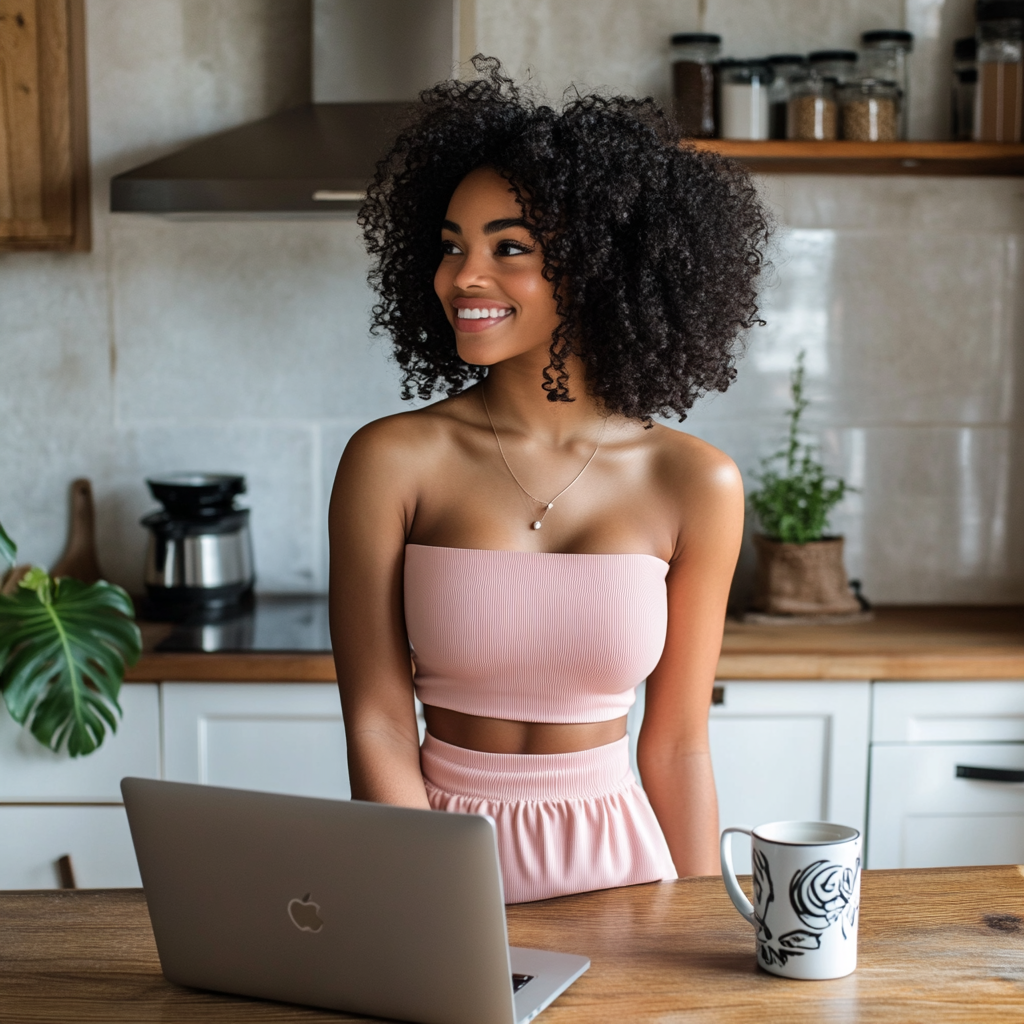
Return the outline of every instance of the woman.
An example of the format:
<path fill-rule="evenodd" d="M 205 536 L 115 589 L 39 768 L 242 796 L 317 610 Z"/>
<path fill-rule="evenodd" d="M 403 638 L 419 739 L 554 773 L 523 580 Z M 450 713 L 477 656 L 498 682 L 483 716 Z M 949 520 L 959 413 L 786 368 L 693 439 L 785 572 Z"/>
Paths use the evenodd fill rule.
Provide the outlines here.
<path fill-rule="evenodd" d="M 518 902 L 606 887 L 717 872 L 717 805 L 708 744 L 707 717 L 730 583 L 740 545 L 744 502 L 740 476 L 730 458 L 695 437 L 651 422 L 654 414 L 684 414 L 702 393 L 725 390 L 733 378 L 737 335 L 756 319 L 755 286 L 767 233 L 765 219 L 748 178 L 712 156 L 677 148 L 669 122 L 651 101 L 578 97 L 559 112 L 524 100 L 494 60 L 476 59 L 477 81 L 444 83 L 422 95 L 423 105 L 379 167 L 361 215 L 380 300 L 373 313 L 375 329 L 391 334 L 407 398 L 448 391 L 443 401 L 371 423 L 353 436 L 340 463 L 330 511 L 332 633 L 347 734 L 353 797 L 414 807 L 489 813 L 497 823 L 506 901 Z M 636 755 L 646 794 L 630 773 L 625 718 L 637 684 L 647 677 L 646 710 Z M 423 701 L 427 735 L 419 748 L 413 693 Z"/>

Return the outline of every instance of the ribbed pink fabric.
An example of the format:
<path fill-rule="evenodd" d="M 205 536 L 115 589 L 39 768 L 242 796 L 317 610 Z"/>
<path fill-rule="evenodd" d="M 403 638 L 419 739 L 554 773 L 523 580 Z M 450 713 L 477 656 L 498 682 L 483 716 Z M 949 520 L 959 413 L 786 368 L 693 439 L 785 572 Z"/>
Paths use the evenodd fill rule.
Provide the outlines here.
<path fill-rule="evenodd" d="M 416 664 L 415 692 L 423 703 L 469 714 L 524 722 L 581 723 L 612 720 L 625 715 L 635 699 L 635 688 L 659 662 L 665 642 L 667 625 L 666 561 L 647 554 L 565 554 L 452 548 L 409 544 L 405 548 L 404 595 L 406 625 Z"/>
<path fill-rule="evenodd" d="M 431 806 L 445 811 L 489 814 L 496 822 L 506 903 L 520 903 L 593 890 L 677 878 L 669 849 L 651 806 L 629 767 L 628 738 L 582 752 L 540 755 L 486 753 L 446 744 L 427 733 L 421 751 L 421 768 Z"/>

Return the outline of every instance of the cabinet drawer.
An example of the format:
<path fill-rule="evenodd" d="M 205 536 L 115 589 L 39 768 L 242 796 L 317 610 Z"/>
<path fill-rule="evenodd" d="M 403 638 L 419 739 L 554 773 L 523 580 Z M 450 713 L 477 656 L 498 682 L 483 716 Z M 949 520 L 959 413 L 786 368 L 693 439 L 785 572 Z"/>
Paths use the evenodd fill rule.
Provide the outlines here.
<path fill-rule="evenodd" d="M 346 799 L 350 796 L 344 728 L 338 688 L 335 684 L 219 684 L 163 683 L 162 690 L 165 779 L 326 798 Z"/>
<path fill-rule="evenodd" d="M 871 868 L 908 868 L 1017 863 L 1024 862 L 1024 783 L 991 781 L 958 777 L 957 766 L 1024 771 L 1024 743 L 994 743 L 872 746 L 867 866 Z"/>
<path fill-rule="evenodd" d="M 159 694 L 157 684 L 124 684 L 119 699 L 123 712 L 116 733 L 108 731 L 100 749 L 87 756 L 72 758 L 65 753 L 56 754 L 44 747 L 27 731 L 11 719 L 5 707 L 0 701 L 0 803 L 121 802 L 120 779 L 127 775 L 160 778 L 160 754 Z"/>
<path fill-rule="evenodd" d="M 8 806 L 0 806 L 0 889 L 50 889 L 59 887 L 56 860 L 70 854 L 78 888 L 139 887 L 141 883 L 126 815 L 123 806 Z"/>
<path fill-rule="evenodd" d="M 1024 682 L 970 682 L 878 683 L 874 684 L 872 741 L 876 743 L 923 743 L 1024 742 Z"/>

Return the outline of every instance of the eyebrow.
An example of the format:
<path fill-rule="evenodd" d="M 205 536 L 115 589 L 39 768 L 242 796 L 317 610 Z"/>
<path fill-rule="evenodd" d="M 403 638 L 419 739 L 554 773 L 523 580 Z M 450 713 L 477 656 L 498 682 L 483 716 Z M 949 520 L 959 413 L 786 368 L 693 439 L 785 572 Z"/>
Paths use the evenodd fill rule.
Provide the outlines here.
<path fill-rule="evenodd" d="M 524 218 L 507 218 L 494 220 L 485 224 L 483 229 L 484 233 L 488 235 L 497 233 L 514 227 L 518 227 L 529 230 L 529 226 Z M 460 226 L 456 223 L 446 219 L 442 223 L 442 227 L 457 234 L 462 234 Z"/>

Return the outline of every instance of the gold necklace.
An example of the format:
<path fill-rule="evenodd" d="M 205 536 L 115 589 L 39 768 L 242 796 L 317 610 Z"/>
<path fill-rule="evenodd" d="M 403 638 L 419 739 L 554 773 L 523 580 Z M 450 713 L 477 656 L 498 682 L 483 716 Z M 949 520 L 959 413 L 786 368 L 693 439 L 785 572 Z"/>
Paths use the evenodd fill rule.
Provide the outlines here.
<path fill-rule="evenodd" d="M 499 453 L 509 473 L 524 494 L 539 506 L 543 506 L 544 510 L 539 519 L 533 520 L 530 525 L 531 529 L 538 530 L 542 527 L 544 519 L 555 503 L 584 473 L 596 456 L 600 448 L 607 423 L 607 418 L 604 419 L 598 441 L 594 451 L 576 476 L 549 501 L 538 498 L 525 488 L 513 470 L 506 457 L 492 419 L 482 385 L 480 392 L 486 415 L 496 441 Z"/>

